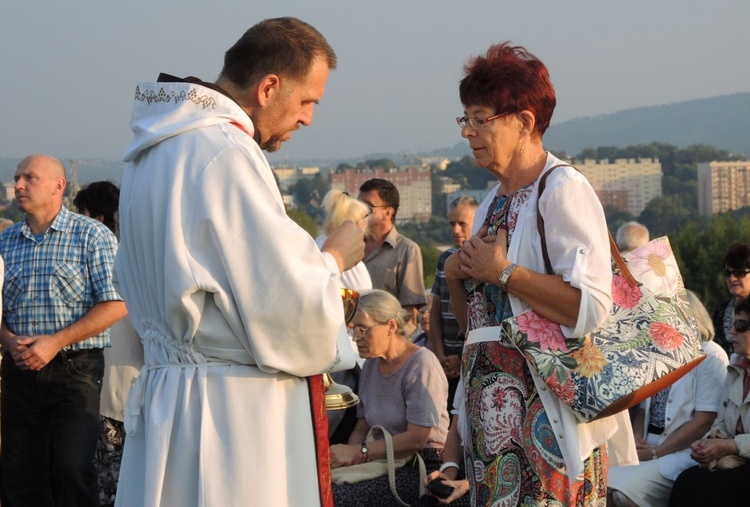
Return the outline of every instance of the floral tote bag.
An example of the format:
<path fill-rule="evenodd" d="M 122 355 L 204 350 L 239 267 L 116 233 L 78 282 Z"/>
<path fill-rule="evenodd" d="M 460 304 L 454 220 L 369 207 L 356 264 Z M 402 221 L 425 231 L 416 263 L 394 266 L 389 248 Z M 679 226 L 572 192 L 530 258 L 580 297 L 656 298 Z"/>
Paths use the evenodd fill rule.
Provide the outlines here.
<path fill-rule="evenodd" d="M 608 320 L 594 332 L 582 338 L 565 339 L 559 325 L 531 310 L 504 321 L 502 325 L 508 337 L 556 395 L 584 422 L 611 415 L 637 404 L 675 382 L 702 361 L 705 357 L 700 347 L 701 339 L 696 323 L 686 311 L 687 299 L 681 276 L 668 239 L 663 236 L 623 256 L 627 265 L 613 273 L 612 293 L 613 303 Z M 611 244 L 619 258 L 619 252 L 611 238 Z M 627 269 L 634 278 L 629 280 Z"/>

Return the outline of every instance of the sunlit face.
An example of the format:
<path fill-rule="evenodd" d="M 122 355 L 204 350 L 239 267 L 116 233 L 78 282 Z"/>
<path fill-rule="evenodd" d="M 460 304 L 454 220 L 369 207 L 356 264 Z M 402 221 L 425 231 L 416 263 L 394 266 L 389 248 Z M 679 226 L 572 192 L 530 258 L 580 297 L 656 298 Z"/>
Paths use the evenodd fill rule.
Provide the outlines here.
<path fill-rule="evenodd" d="M 734 338 L 734 352 L 739 355 L 750 359 L 750 327 L 750 316 L 744 311 L 734 315 L 734 323 L 731 331 Z"/>
<path fill-rule="evenodd" d="M 44 210 L 56 208 L 57 202 L 61 202 L 62 196 L 65 186 L 65 179 L 60 175 L 43 159 L 36 159 L 23 166 L 19 165 L 14 177 L 15 183 L 14 187 L 17 206 L 20 211 L 29 214 Z"/>
<path fill-rule="evenodd" d="M 319 57 L 314 60 L 310 73 L 300 81 L 296 81 L 290 78 L 281 78 L 281 88 L 277 95 L 272 98 L 267 106 L 260 109 L 253 114 L 253 122 L 261 137 L 260 144 L 261 148 L 269 152 L 278 151 L 283 143 L 291 139 L 292 133 L 302 125 L 309 126 L 313 120 L 314 107 L 323 97 L 327 80 L 330 72 L 326 58 Z"/>
<path fill-rule="evenodd" d="M 729 276 L 725 276 L 725 278 L 729 292 L 734 297 L 747 298 L 750 294 L 750 277 L 742 269 L 737 270 L 725 265 L 726 270 L 732 271 Z"/>
<path fill-rule="evenodd" d="M 358 199 L 368 205 L 371 209 L 371 213 L 369 216 L 369 221 L 368 228 L 372 230 L 379 230 L 385 227 L 389 227 L 392 221 L 391 217 L 393 212 L 393 208 L 389 206 L 380 196 L 378 190 L 372 190 L 372 191 L 360 193 Z"/>
<path fill-rule="evenodd" d="M 384 323 L 379 323 L 363 312 L 358 311 L 353 319 L 351 323 L 351 335 L 357 347 L 360 358 L 367 358 L 382 357 L 387 352 L 390 340 L 389 335 L 392 331 L 395 321 L 392 320 Z"/>
<path fill-rule="evenodd" d="M 359 229 L 365 232 L 367 231 L 370 217 L 372 213 L 368 208 L 368 211 L 365 213 L 363 215 L 360 219 L 356 221 L 356 223 Z"/>
<path fill-rule="evenodd" d="M 461 247 L 471 236 L 471 232 L 476 208 L 464 205 L 455 207 L 449 209 L 448 216 L 449 225 L 452 241 L 456 247 Z"/>
<path fill-rule="evenodd" d="M 521 137 L 521 124 L 515 115 L 507 115 L 486 123 L 475 129 L 468 124 L 461 131 L 461 135 L 468 140 L 478 166 L 485 168 L 494 174 L 504 174 L 516 155 Z M 465 116 L 485 119 L 496 115 L 497 111 L 493 108 L 482 106 L 467 106 L 464 112 Z"/>
<path fill-rule="evenodd" d="M 429 334 L 430 328 L 430 311 L 429 304 L 419 310 L 419 320 L 421 329 L 425 332 Z"/>

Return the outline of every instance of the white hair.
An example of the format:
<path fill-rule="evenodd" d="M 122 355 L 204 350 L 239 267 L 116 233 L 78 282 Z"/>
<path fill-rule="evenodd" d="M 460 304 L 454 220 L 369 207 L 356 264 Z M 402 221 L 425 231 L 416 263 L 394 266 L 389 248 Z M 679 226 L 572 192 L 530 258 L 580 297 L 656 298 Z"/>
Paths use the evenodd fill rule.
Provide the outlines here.
<path fill-rule="evenodd" d="M 649 242 L 649 231 L 645 226 L 635 221 L 625 223 L 617 231 L 615 240 L 618 247 L 622 253 L 626 253 L 635 249 Z"/>
<path fill-rule="evenodd" d="M 351 220 L 356 223 L 364 219 L 370 212 L 369 206 L 363 202 L 351 197 L 345 192 L 338 190 L 330 190 L 324 197 L 322 201 L 322 207 L 326 214 L 324 222 L 324 231 L 328 236 L 339 227 L 347 220 Z"/>

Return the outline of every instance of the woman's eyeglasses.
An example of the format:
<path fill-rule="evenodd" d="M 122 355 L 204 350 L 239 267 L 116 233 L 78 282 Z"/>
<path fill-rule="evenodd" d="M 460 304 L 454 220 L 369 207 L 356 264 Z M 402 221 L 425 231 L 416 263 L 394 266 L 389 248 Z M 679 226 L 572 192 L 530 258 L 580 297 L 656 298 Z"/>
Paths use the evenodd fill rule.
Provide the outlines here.
<path fill-rule="evenodd" d="M 352 332 L 352 336 L 359 336 L 363 337 L 373 329 L 379 326 L 386 324 L 387 323 L 379 323 L 369 327 L 365 327 L 360 325 L 355 325 L 351 328 Z"/>
<path fill-rule="evenodd" d="M 490 117 L 483 119 L 476 117 L 469 117 L 465 116 L 461 117 L 456 117 L 456 121 L 460 128 L 463 129 L 468 125 L 473 129 L 477 129 L 485 124 L 508 114 L 509 113 L 503 112 Z"/>
<path fill-rule="evenodd" d="M 722 272 L 725 278 L 729 278 L 733 274 L 737 279 L 744 278 L 750 272 L 750 268 L 734 269 L 724 268 Z"/>
<path fill-rule="evenodd" d="M 733 327 L 737 333 L 742 333 L 748 331 L 749 328 L 750 330 L 750 324 L 747 320 L 739 319 L 735 319 L 733 322 Z"/>

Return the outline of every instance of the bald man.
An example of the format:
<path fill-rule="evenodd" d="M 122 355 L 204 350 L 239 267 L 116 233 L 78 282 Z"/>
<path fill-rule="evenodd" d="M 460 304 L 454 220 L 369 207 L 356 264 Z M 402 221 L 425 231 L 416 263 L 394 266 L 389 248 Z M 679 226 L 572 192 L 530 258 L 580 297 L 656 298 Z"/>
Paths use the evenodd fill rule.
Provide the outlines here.
<path fill-rule="evenodd" d="M 99 397 L 104 366 L 102 348 L 110 346 L 108 328 L 127 313 L 121 298 L 112 285 L 112 268 L 117 246 L 115 237 L 107 227 L 93 219 L 69 212 L 62 204 L 66 181 L 64 167 L 57 159 L 44 155 L 30 155 L 19 164 L 15 176 L 15 194 L 18 207 L 26 217 L 0 234 L 0 253 L 5 261 L 5 279 L 3 285 L 3 315 L 0 337 L 3 353 L 1 369 L 3 382 L 1 401 L 2 451 L 0 455 L 0 502 L 4 507 L 23 506 L 98 506 L 98 486 L 93 461 L 98 433 Z"/>

